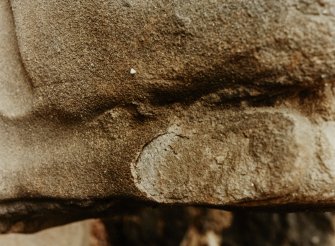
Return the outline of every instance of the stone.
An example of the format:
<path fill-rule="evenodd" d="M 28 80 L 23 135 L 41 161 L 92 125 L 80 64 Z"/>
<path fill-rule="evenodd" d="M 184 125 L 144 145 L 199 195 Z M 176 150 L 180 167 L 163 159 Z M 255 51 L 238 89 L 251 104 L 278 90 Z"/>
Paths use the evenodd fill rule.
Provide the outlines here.
<path fill-rule="evenodd" d="M 0 245 L 13 246 L 43 246 L 47 245 L 52 246 L 106 246 L 110 245 L 107 233 L 105 226 L 102 221 L 96 219 L 96 220 L 91 219 L 91 220 L 82 221 L 59 227 L 57 227 L 33 234 L 9 234 L 0 236 Z"/>
<path fill-rule="evenodd" d="M 335 1 L 269 0 L 246 1 L 238 0 L 171 1 L 163 0 L 143 1 L 71 0 L 0 0 L 0 54 L 3 58 L 0 62 L 0 232 L 17 231 L 30 232 L 84 218 L 116 214 L 135 209 L 140 204 L 198 205 L 234 209 L 332 209 L 335 205 L 335 113 L 334 87 L 335 75 Z"/>

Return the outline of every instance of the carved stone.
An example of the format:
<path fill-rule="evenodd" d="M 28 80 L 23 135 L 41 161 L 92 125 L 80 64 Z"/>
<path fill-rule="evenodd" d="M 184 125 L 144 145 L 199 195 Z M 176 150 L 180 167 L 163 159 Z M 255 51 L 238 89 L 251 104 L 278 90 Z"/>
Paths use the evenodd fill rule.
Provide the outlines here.
<path fill-rule="evenodd" d="M 0 0 L 0 231 L 30 231 L 82 218 L 117 212 L 141 202 L 151 204 L 193 204 L 234 209 L 244 207 L 267 209 L 277 207 L 300 209 L 334 208 L 335 202 L 335 102 L 334 98 L 335 66 L 335 0 L 259 0 L 255 1 L 233 0 L 150 0 L 77 0 Z"/>

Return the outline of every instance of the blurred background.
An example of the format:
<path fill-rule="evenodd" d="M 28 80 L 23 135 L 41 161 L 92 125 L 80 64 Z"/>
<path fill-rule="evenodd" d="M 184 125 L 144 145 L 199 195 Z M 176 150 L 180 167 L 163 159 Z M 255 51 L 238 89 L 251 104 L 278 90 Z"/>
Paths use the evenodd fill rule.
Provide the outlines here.
<path fill-rule="evenodd" d="M 167 246 L 173 245 L 188 246 L 207 246 L 226 245 L 230 246 L 245 245 L 298 245 L 320 245 L 324 246 L 335 245 L 335 215 L 331 213 L 312 212 L 296 213 L 235 212 L 233 213 L 221 210 L 189 207 L 185 208 L 179 207 L 150 208 L 146 207 L 128 215 L 117 216 L 109 219 L 92 219 L 46 230 L 33 234 L 26 235 L 16 234 L 0 235 L 0 245 L 9 246 L 98 246 L 121 245 L 143 245 L 148 246 L 152 245 Z"/>

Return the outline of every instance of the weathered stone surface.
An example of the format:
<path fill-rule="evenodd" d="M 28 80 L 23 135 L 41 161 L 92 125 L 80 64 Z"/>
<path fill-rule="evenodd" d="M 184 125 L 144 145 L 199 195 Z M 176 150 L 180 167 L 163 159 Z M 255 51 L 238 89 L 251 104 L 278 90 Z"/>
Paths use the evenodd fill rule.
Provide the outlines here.
<path fill-rule="evenodd" d="M 228 0 L 149 1 L 65 0 L 0 0 L 0 54 L 3 58 L 0 63 L 0 213 L 1 231 L 11 231 L 19 225 L 21 231 L 29 231 L 103 213 L 116 213 L 131 201 L 167 204 L 193 204 L 234 208 L 244 206 L 261 208 L 278 207 L 310 208 L 335 207 L 335 116 L 334 84 L 335 78 L 335 0 L 321 1 L 283 0 L 232 1 Z M 64 219 L 57 216 L 61 212 L 69 215 Z"/>

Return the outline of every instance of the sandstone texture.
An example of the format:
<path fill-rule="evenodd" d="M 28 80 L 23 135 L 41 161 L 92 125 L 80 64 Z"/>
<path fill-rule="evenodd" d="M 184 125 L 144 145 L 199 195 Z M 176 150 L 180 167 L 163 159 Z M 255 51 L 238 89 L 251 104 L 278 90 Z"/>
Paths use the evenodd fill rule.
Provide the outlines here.
<path fill-rule="evenodd" d="M 187 205 L 212 206 L 233 209 L 334 209 L 335 202 L 335 0 L 201 0 L 150 0 L 77 0 L 0 0 L 0 231 L 32 231 L 88 217 L 122 213 L 136 208 L 138 204 Z"/>

